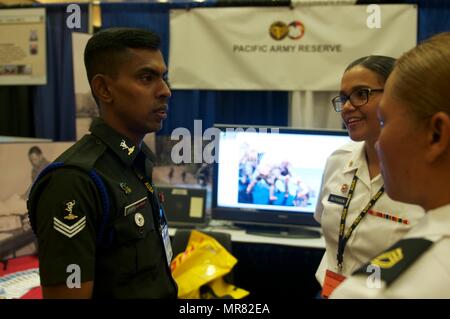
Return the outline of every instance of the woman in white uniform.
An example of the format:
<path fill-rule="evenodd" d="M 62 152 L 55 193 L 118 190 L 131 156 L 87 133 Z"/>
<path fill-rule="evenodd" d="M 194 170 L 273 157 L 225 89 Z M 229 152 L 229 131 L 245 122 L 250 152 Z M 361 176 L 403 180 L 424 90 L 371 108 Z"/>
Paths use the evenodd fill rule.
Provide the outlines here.
<path fill-rule="evenodd" d="M 450 298 L 450 31 L 432 38 L 406 53 L 398 61 L 392 74 L 389 78 L 379 111 L 379 118 L 383 126 L 377 144 L 378 152 L 387 193 L 394 199 L 421 205 L 427 212 L 425 217 L 400 241 L 372 260 L 335 290 L 332 297 L 415 298 Z M 371 266 L 375 271 L 371 275 L 363 270 Z"/>
<path fill-rule="evenodd" d="M 374 147 L 380 131 L 380 126 L 377 117 L 377 109 L 382 96 L 386 80 L 393 68 L 396 59 L 383 56 L 370 56 L 356 60 L 348 66 L 343 75 L 341 82 L 340 95 L 331 100 L 336 112 L 340 112 L 352 142 L 335 151 L 328 159 L 322 181 L 322 187 L 315 213 L 315 218 L 321 225 L 326 244 L 326 251 L 316 273 L 316 278 L 322 286 L 322 296 L 327 297 L 349 275 L 373 257 L 400 239 L 424 215 L 424 211 L 419 207 L 391 200 L 384 192 L 384 182 L 380 172 L 378 157 Z"/>

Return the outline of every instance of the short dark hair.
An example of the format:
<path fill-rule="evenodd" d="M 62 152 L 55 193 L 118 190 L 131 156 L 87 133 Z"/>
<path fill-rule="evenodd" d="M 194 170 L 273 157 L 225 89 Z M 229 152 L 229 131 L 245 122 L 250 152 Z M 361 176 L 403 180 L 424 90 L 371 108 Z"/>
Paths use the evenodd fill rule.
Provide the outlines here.
<path fill-rule="evenodd" d="M 383 84 L 387 81 L 387 79 L 394 68 L 396 59 L 391 57 L 378 55 L 371 55 L 364 57 L 360 58 L 352 62 L 345 70 L 346 72 L 353 68 L 357 66 L 361 66 L 377 74 L 377 75 Z"/>
<path fill-rule="evenodd" d="M 32 154 L 40 155 L 42 154 L 42 150 L 37 146 L 34 146 L 30 148 L 28 152 L 28 156 L 30 156 Z"/>
<path fill-rule="evenodd" d="M 95 33 L 89 40 L 84 51 L 84 59 L 89 85 L 94 76 L 99 73 L 107 74 L 113 76 L 115 75 L 117 71 L 122 59 L 127 52 L 127 48 L 158 50 L 161 41 L 158 35 L 151 31 L 133 28 L 108 28 Z"/>

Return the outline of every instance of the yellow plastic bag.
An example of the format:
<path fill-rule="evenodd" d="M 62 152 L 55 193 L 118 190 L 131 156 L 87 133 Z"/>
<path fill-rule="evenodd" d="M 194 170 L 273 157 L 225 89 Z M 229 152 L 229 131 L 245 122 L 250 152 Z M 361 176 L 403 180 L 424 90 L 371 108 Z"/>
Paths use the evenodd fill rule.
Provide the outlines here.
<path fill-rule="evenodd" d="M 190 237 L 185 251 L 176 256 L 171 264 L 172 274 L 178 286 L 178 297 L 185 299 L 194 299 L 201 298 L 200 289 L 203 285 L 208 284 L 214 293 L 206 296 L 207 298 L 229 296 L 233 298 L 242 298 L 249 294 L 247 291 L 237 288 L 232 285 L 225 283 L 221 277 L 228 274 L 237 262 L 237 259 L 230 254 L 217 240 L 201 232 L 193 230 Z"/>

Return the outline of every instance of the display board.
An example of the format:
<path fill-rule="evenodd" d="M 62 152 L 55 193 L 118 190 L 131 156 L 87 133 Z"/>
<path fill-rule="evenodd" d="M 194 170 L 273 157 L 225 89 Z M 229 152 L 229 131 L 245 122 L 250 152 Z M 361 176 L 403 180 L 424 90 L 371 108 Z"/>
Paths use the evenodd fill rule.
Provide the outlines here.
<path fill-rule="evenodd" d="M 45 21 L 46 17 L 44 8 L 34 8 L 32 9 L 6 9 L 0 10 L 0 85 L 42 85 L 47 83 L 46 68 L 46 25 Z"/>

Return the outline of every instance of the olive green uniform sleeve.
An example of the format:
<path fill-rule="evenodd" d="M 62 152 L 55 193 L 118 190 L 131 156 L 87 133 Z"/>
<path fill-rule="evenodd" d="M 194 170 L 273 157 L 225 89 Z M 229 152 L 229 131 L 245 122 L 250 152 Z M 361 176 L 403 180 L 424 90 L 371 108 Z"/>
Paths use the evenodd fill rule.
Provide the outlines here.
<path fill-rule="evenodd" d="M 94 183 L 86 173 L 73 169 L 59 169 L 50 175 L 48 182 L 38 201 L 36 209 L 36 220 L 38 241 L 41 284 L 45 286 L 65 284 L 69 276 L 75 273 L 73 269 L 80 269 L 80 282 L 90 281 L 94 279 L 97 217 L 100 213 L 101 206 Z"/>

